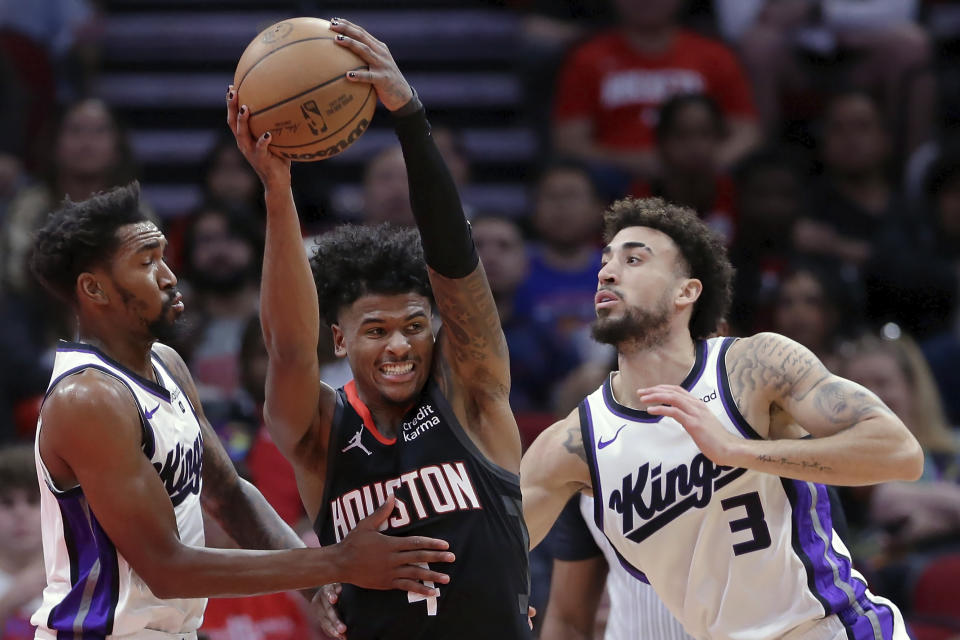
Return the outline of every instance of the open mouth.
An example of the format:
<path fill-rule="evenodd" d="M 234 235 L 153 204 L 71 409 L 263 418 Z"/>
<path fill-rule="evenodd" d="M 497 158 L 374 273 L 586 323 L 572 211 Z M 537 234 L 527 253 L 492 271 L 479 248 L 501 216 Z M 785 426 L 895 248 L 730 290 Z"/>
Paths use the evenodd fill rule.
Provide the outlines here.
<path fill-rule="evenodd" d="M 182 296 L 179 292 L 172 298 L 170 308 L 181 313 L 184 309 L 184 305 Z"/>
<path fill-rule="evenodd" d="M 604 308 L 612 306 L 620 301 L 620 298 L 611 292 L 606 290 L 600 290 L 595 296 L 595 307 L 598 309 Z"/>
<path fill-rule="evenodd" d="M 415 367 L 413 361 L 405 361 L 403 362 L 382 364 L 379 368 L 379 371 L 385 376 L 389 378 L 398 378 L 407 376 L 412 373 Z"/>

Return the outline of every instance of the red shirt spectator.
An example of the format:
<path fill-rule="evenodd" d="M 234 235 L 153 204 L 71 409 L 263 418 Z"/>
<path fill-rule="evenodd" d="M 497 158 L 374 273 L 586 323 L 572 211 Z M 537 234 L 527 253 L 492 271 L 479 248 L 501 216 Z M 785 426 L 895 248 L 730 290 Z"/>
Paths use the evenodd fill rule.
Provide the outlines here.
<path fill-rule="evenodd" d="M 721 43 L 684 30 L 678 30 L 667 49 L 657 54 L 640 51 L 631 44 L 626 33 L 618 30 L 600 34 L 574 51 L 562 71 L 555 106 L 555 119 L 559 121 L 588 117 L 593 122 L 593 138 L 599 145 L 617 149 L 647 149 L 654 146 L 658 107 L 673 95 L 681 93 L 703 93 L 713 97 L 727 117 L 756 118 L 749 84 L 734 54 Z"/>
<path fill-rule="evenodd" d="M 284 592 L 251 597 L 222 599 L 214 597 L 208 601 L 201 633 L 212 640 L 309 640 L 320 637 L 313 629 L 304 611 L 307 604 L 300 596 L 292 592 Z"/>

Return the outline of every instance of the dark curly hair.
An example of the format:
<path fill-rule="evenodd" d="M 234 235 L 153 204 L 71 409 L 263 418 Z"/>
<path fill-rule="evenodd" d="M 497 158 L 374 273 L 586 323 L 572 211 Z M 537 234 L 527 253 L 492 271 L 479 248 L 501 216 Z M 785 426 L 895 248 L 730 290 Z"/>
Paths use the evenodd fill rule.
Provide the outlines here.
<path fill-rule="evenodd" d="M 341 225 L 317 239 L 311 262 L 314 278 L 317 288 L 320 311 L 328 324 L 335 324 L 341 309 L 367 294 L 396 294 L 414 292 L 422 295 L 433 301 L 433 297 L 419 235 L 416 230 L 385 223 L 374 226 Z"/>
<path fill-rule="evenodd" d="M 689 277 L 701 280 L 704 289 L 695 304 L 689 323 L 690 333 L 695 340 L 705 338 L 716 332 L 721 321 L 725 319 L 731 303 L 733 270 L 722 241 L 691 209 L 670 203 L 660 198 L 625 198 L 612 204 L 604 214 L 604 241 L 609 242 L 620 231 L 625 228 L 639 226 L 655 229 L 669 236 L 678 248 L 684 260 Z"/>
<path fill-rule="evenodd" d="M 118 246 L 117 229 L 126 225 L 150 220 L 140 207 L 140 185 L 136 180 L 128 184 L 98 193 L 83 201 L 74 202 L 67 198 L 48 217 L 44 226 L 37 232 L 30 257 L 30 267 L 33 273 L 49 292 L 68 303 L 75 303 L 75 289 L 78 276 L 93 267 L 108 263 Z"/>

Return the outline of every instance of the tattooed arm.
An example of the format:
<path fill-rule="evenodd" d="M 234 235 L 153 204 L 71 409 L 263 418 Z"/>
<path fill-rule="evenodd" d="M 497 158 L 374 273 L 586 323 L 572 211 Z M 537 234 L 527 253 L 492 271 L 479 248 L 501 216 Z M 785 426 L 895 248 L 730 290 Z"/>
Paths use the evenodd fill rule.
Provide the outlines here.
<path fill-rule="evenodd" d="M 916 480 L 922 472 L 923 458 L 919 444 L 900 419 L 874 394 L 858 384 L 830 373 L 822 363 L 805 347 L 781 335 L 764 333 L 737 342 L 727 353 L 727 367 L 731 390 L 741 411 L 752 402 L 768 409 L 778 407 L 791 415 L 812 439 L 744 440 L 733 464 L 786 477 L 840 485 L 863 485 L 895 480 Z"/>
<path fill-rule="evenodd" d="M 583 442 L 578 410 L 574 410 L 569 416 L 557 422 L 540 434 L 524 455 L 521 465 L 521 482 L 524 517 L 529 532 L 531 549 L 537 546 L 546 535 L 570 498 L 579 490 L 591 488 L 590 474 Z"/>

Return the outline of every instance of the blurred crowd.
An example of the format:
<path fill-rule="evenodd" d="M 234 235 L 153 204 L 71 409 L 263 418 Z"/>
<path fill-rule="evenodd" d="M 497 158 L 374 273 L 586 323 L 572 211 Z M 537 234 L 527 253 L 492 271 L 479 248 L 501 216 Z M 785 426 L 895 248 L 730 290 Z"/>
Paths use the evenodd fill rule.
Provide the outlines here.
<path fill-rule="evenodd" d="M 926 0 L 504 0 L 488 3 L 521 15 L 524 57 L 516 65 L 528 97 L 518 119 L 537 131 L 543 151 L 527 177 L 530 210 L 520 217 L 465 204 L 509 344 L 513 386 L 510 398 L 526 443 L 598 385 L 615 364 L 615 354 L 590 339 L 603 207 L 616 198 L 657 195 L 692 208 L 724 238 L 736 269 L 735 302 L 723 334 L 776 331 L 807 345 L 829 368 L 875 391 L 914 433 L 927 453 L 921 482 L 839 490 L 849 526 L 848 544 L 874 590 L 902 606 L 918 639 L 959 637 L 960 441 L 960 105 L 950 70 L 960 38 L 960 6 Z M 104 8 L 86 0 L 0 3 L 0 364 L 0 640 L 33 638 L 27 619 L 39 590 L 39 504 L 30 445 L 58 339 L 73 337 L 70 315 L 42 295 L 25 266 L 32 233 L 62 198 L 78 199 L 138 177 L 137 163 L 118 115 L 92 90 Z M 257 315 L 264 217 L 260 182 L 226 136 L 211 151 L 198 178 L 203 204 L 175 218 L 157 218 L 170 242 L 167 256 L 184 292 L 190 321 L 176 345 L 196 378 L 207 414 L 241 472 L 255 483 L 286 520 L 310 537 L 290 467 L 269 440 L 261 420 L 266 358 Z M 295 595 L 211 602 L 205 627 L 208 638 L 309 638 L 311 613 Z M 304 225 L 304 243 L 338 221 L 412 223 L 403 160 L 398 147 L 384 147 L 366 163 L 357 211 L 332 210 Z M 460 187 L 471 183 L 470 160 L 455 129 L 438 128 L 435 135 Z M 329 334 L 317 345 L 324 380 L 334 388 L 350 380 L 349 366 L 334 357 Z M 549 549 L 534 557 L 534 600 L 545 604 Z M 211 530 L 209 544 L 230 545 L 228 537 Z"/>

